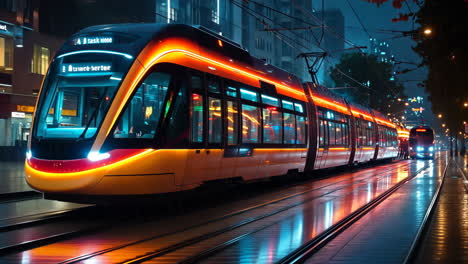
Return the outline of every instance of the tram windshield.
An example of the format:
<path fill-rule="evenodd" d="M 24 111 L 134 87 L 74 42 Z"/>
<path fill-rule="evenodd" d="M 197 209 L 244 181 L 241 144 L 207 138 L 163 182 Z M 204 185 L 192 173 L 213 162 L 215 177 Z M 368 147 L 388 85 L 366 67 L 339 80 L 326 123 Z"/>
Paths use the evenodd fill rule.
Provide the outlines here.
<path fill-rule="evenodd" d="M 38 138 L 79 139 L 84 139 L 93 137 L 101 124 L 124 76 L 133 61 L 132 56 L 126 54 L 114 52 L 101 52 L 92 51 L 74 52 L 58 56 L 51 65 L 41 92 L 36 118 L 34 136 Z"/>

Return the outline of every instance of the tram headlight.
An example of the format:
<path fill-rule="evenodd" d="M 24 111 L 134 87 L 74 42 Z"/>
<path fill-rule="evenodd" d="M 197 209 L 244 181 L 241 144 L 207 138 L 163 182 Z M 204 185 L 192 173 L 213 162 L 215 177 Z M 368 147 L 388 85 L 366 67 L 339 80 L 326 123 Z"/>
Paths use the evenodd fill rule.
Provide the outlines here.
<path fill-rule="evenodd" d="M 87 157 L 89 161 L 97 161 L 106 159 L 110 157 L 110 154 L 108 153 L 101 153 L 92 151 L 92 152 L 89 153 Z"/>
<path fill-rule="evenodd" d="M 417 148 L 416 146 L 416 151 L 420 152 L 424 151 L 424 148 L 420 146 L 418 146 Z"/>
<path fill-rule="evenodd" d="M 432 146 L 431 146 L 427 149 L 431 152 L 435 151 L 434 150 L 434 147 Z"/>

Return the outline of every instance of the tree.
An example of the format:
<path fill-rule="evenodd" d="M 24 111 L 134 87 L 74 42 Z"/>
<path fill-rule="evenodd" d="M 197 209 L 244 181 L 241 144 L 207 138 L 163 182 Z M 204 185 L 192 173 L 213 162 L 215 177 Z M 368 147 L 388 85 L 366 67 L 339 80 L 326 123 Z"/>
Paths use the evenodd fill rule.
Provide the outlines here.
<path fill-rule="evenodd" d="M 445 118 L 444 122 L 453 136 L 463 130 L 463 121 L 468 121 L 468 107 L 464 107 L 468 100 L 468 90 L 465 86 L 468 82 L 468 42 L 465 37 L 468 33 L 468 15 L 468 2 L 464 0 L 455 0 L 451 1 L 441 0 L 422 1 L 418 0 L 364 0 L 379 6 L 386 2 L 391 2 L 396 9 L 401 8 L 403 3 L 411 1 L 417 3 L 420 8 L 418 12 L 409 14 L 421 26 L 413 31 L 403 32 L 405 36 L 410 36 L 418 43 L 414 49 L 423 59 L 422 65 L 428 67 L 429 72 L 428 77 L 424 84 L 426 90 L 429 94 L 429 98 L 432 104 L 433 113 L 441 113 Z M 428 34 L 423 33 L 428 29 L 432 31 Z"/>
<path fill-rule="evenodd" d="M 404 105 L 399 102 L 397 98 L 404 98 L 403 86 L 394 81 L 392 77 L 393 67 L 391 64 L 378 61 L 376 56 L 359 53 L 348 53 L 342 55 L 338 64 L 331 69 L 331 76 L 337 87 L 352 87 L 348 89 L 342 89 L 336 90 L 341 95 L 353 102 L 368 106 L 385 114 L 387 113 L 400 114 L 404 109 Z M 356 81 L 362 84 L 362 85 L 357 84 Z"/>
<path fill-rule="evenodd" d="M 468 108 L 463 105 L 468 101 L 468 42 L 465 37 L 468 33 L 468 18 L 466 14 L 468 10 L 468 2 L 461 0 L 448 2 L 443 0 L 433 0 L 431 1 L 425 1 L 416 15 L 416 20 L 421 26 L 418 32 L 422 32 L 426 29 L 431 29 L 432 33 L 424 38 L 422 34 L 416 36 L 417 45 L 414 49 L 423 59 L 423 64 L 427 66 L 429 70 L 428 78 L 425 83 L 425 87 L 430 96 L 434 113 L 444 113 L 445 121 L 451 132 L 457 133 L 463 130 L 463 121 L 468 121 Z"/>

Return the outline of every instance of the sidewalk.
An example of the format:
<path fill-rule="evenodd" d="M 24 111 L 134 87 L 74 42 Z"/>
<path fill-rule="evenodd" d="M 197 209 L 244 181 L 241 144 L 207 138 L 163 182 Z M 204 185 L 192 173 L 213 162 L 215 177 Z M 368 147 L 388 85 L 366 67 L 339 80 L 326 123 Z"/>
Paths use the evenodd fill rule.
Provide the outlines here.
<path fill-rule="evenodd" d="M 468 177 L 468 167 L 466 167 L 468 160 L 468 155 L 465 158 L 459 157 L 451 165 L 448 169 L 444 185 L 442 188 L 438 204 L 435 209 L 427 230 L 422 238 L 421 245 L 413 263 L 468 263 L 468 191 L 464 183 L 467 179 L 463 177 Z"/>
<path fill-rule="evenodd" d="M 0 194 L 9 193 L 28 191 L 32 190 L 27 184 L 24 178 L 24 161 L 19 162 L 9 161 L 0 161 Z"/>

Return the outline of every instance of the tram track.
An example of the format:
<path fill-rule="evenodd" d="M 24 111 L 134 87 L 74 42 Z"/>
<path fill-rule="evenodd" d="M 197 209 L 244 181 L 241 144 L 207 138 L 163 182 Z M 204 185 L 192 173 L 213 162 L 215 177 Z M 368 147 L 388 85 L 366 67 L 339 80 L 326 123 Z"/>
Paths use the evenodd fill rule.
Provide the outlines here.
<path fill-rule="evenodd" d="M 415 177 L 430 166 L 427 165 L 417 171 L 412 175 L 396 184 L 386 191 L 348 216 L 324 231 L 313 240 L 300 247 L 289 255 L 277 262 L 278 263 L 301 263 L 305 258 L 300 258 L 301 261 L 297 262 L 298 255 L 301 257 L 304 250 L 313 245 L 315 250 L 324 245 L 347 227 L 351 225 L 354 221 L 350 222 L 350 220 L 356 220 L 358 219 L 377 205 L 403 185 Z M 243 239 L 249 236 L 264 230 L 272 226 L 277 225 L 280 221 L 276 222 L 270 223 L 260 228 L 236 237 L 230 240 L 212 247 L 178 262 L 184 264 L 201 262 L 209 257 L 230 247 L 238 243 Z M 135 261 L 121 262 L 125 264 L 143 263 L 142 262 L 151 259 L 148 258 L 141 261 L 139 260 Z"/>
<path fill-rule="evenodd" d="M 276 262 L 276 264 L 297 263 L 304 263 L 312 255 L 341 233 L 345 231 L 349 227 L 371 211 L 387 198 L 394 193 L 401 187 L 414 179 L 421 173 L 430 167 L 430 165 L 426 165 L 404 180 L 398 183 L 377 197 L 337 223 L 314 239 L 304 244 L 283 258 Z"/>
<path fill-rule="evenodd" d="M 91 234 L 105 231 L 113 227 L 119 227 L 118 223 L 109 224 L 105 220 L 102 225 L 97 225 L 85 228 L 63 232 L 61 232 L 36 239 L 29 240 L 7 246 L 0 247 L 0 256 L 6 255 L 31 249 L 37 248 L 51 244 Z M 0 235 L 5 232 L 20 230 L 23 228 L 33 227 L 37 225 L 46 225 L 55 222 L 59 222 L 68 218 L 73 220 L 73 215 L 78 215 L 80 210 L 85 211 L 92 208 L 82 208 L 84 209 L 67 210 L 56 212 L 39 219 L 28 221 L 23 221 L 12 225 L 0 226 Z M 310 192 L 316 191 L 339 184 L 343 184 L 347 181 L 353 181 L 353 179 L 344 179 L 339 181 L 323 185 L 324 186 L 310 188 L 306 190 L 287 195 L 280 198 L 242 209 L 230 214 L 224 215 L 219 218 L 212 219 L 199 225 L 204 225 L 248 212 L 276 203 L 300 196 Z M 152 237 L 99 251 L 70 259 L 60 263 L 75 263 L 90 258 L 146 241 L 170 234 L 163 234 L 155 237 Z M 202 236 L 190 241 L 184 241 L 171 249 L 173 250 L 184 245 L 188 245 L 197 241 L 202 240 L 214 235 L 224 233 L 227 229 L 214 232 L 205 236 Z M 371 175 L 326 193 L 325 195 L 358 183 L 364 182 L 369 179 L 375 177 Z M 409 167 L 411 163 L 405 163 L 394 167 L 382 169 L 381 174 L 385 174 L 405 167 Z M 242 222 L 229 228 L 234 229 L 246 225 L 255 221 Z M 376 168 L 371 168 L 370 171 L 363 173 L 364 175 L 375 172 Z M 186 231 L 184 230 L 178 230 L 173 233 Z M 294 184 L 287 187 L 293 187 L 297 184 Z M 192 226 L 187 228 L 189 229 L 197 226 Z M 269 216 L 264 215 L 261 219 Z M 166 249 L 169 253 L 171 248 Z M 296 185 L 305 184 L 301 182 Z M 272 213 L 268 215 L 273 215 L 276 213 Z M 297 206 L 293 204 L 291 207 Z M 289 209 L 290 207 L 283 210 L 282 211 Z M 152 221 L 147 219 L 144 221 Z"/>
<path fill-rule="evenodd" d="M 152 259 L 200 242 L 225 233 L 278 214 L 305 203 L 317 199 L 346 188 L 351 185 L 355 185 L 359 186 L 365 184 L 370 179 L 379 179 L 386 176 L 390 172 L 395 171 L 404 167 L 410 167 L 412 163 L 404 163 L 406 164 L 391 168 L 380 173 L 380 176 L 373 175 L 354 181 L 351 179 L 347 179 L 322 186 L 318 188 L 311 188 L 311 189 L 283 197 L 261 204 L 240 210 L 230 214 L 201 223 L 195 226 L 191 226 L 184 229 L 162 234 L 159 234 L 154 236 L 109 248 L 68 259 L 58 263 L 65 264 L 78 263 L 96 257 L 101 256 L 107 253 L 113 252 L 163 237 L 186 232 L 192 229 L 207 225 L 249 212 L 253 211 L 260 208 L 303 195 L 307 193 L 319 190 L 348 181 L 352 182 L 319 195 L 315 195 L 312 197 L 283 207 L 277 210 L 255 217 L 251 217 L 245 220 L 232 225 L 183 240 L 160 249 L 137 257 L 121 263 L 140 263 L 146 260 Z"/>
<path fill-rule="evenodd" d="M 30 219 L 27 216 L 25 221 L 20 221 L 5 225 L 0 227 L 0 256 L 2 256 L 35 248 L 45 245 L 75 237 L 98 231 L 105 227 L 109 227 L 108 221 L 104 219 L 96 224 L 91 224 L 79 221 L 86 218 L 98 209 L 93 207 L 86 208 L 62 210 L 34 215 L 41 217 Z M 33 234 L 30 236 L 36 236 L 36 238 L 30 239 L 28 233 Z M 22 241 L 17 241 L 20 237 Z"/>

